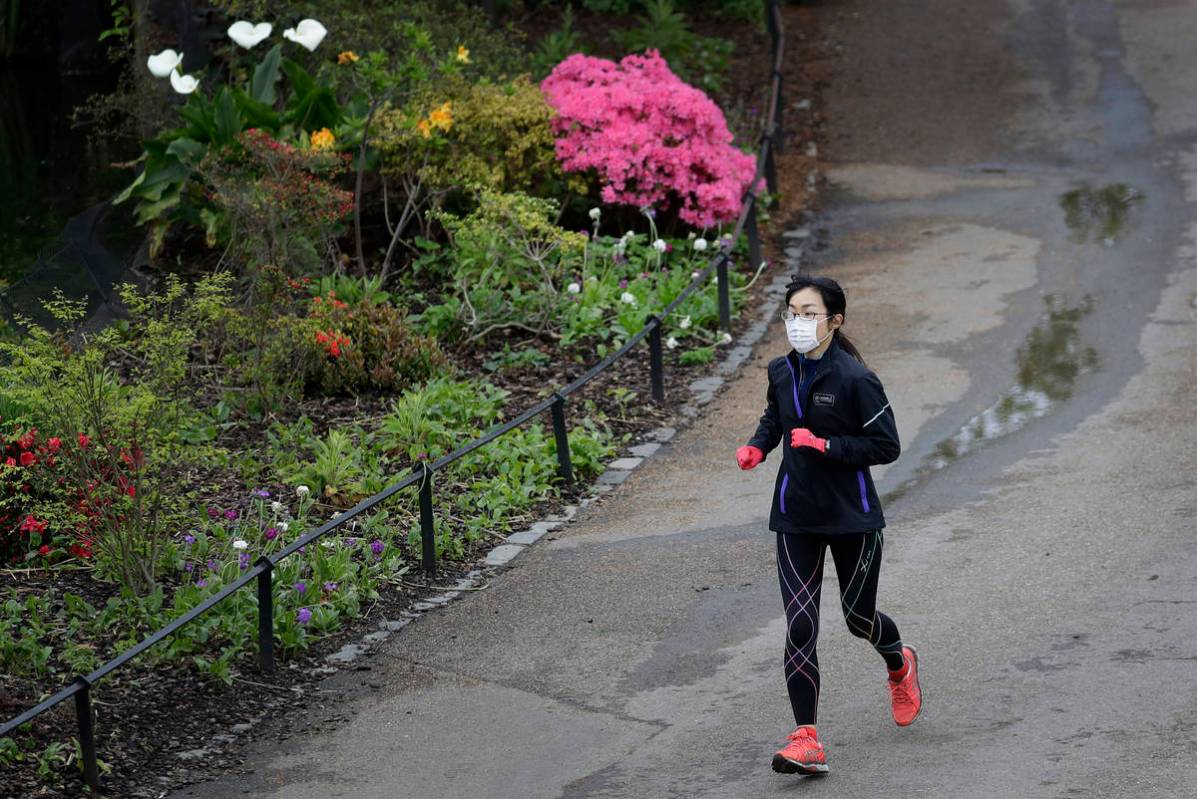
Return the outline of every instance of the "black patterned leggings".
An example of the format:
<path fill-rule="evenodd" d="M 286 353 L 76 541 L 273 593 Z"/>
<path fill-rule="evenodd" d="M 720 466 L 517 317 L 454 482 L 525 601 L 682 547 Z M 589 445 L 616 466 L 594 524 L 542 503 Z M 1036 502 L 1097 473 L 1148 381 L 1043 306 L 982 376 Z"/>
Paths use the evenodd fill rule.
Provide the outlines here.
<path fill-rule="evenodd" d="M 883 535 L 879 530 L 870 533 L 837 535 L 777 534 L 778 572 L 787 621 L 784 666 L 788 693 L 797 725 L 815 724 L 817 715 L 820 679 L 816 651 L 824 558 L 827 548 L 831 551 L 839 582 L 841 605 L 848 628 L 853 635 L 868 640 L 882 656 L 891 670 L 902 667 L 902 643 L 897 627 L 890 618 L 876 610 L 876 596 L 883 544 Z"/>

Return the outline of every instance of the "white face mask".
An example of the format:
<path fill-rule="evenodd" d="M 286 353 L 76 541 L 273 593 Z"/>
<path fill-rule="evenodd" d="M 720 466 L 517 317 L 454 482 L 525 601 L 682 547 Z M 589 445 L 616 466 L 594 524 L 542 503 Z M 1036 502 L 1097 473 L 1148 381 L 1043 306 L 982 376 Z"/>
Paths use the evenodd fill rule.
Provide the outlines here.
<path fill-rule="evenodd" d="M 833 334 L 832 330 L 821 340 L 817 335 L 818 319 L 810 320 L 797 318 L 785 321 L 788 340 L 794 350 L 802 354 L 806 354 L 816 348 L 828 337 Z"/>

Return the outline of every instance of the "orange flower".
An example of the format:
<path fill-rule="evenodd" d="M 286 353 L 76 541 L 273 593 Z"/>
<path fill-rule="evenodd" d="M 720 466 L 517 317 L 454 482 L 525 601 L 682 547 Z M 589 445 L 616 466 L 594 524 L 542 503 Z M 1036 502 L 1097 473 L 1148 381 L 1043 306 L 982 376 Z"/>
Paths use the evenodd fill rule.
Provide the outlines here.
<path fill-rule="evenodd" d="M 351 50 L 347 50 L 338 54 L 337 61 L 340 65 L 350 64 L 359 61 L 359 56 Z"/>
<path fill-rule="evenodd" d="M 427 139 L 431 137 L 431 125 L 427 119 L 421 119 L 417 124 L 417 128 L 424 138 Z"/>
<path fill-rule="evenodd" d="M 312 149 L 317 151 L 331 149 L 335 144 L 336 139 L 333 133 L 326 127 L 312 133 L 310 139 Z"/>
<path fill-rule="evenodd" d="M 430 113 L 428 119 L 432 126 L 436 127 L 443 131 L 448 131 L 452 125 L 452 115 L 451 102 L 446 102 L 441 106 Z"/>
<path fill-rule="evenodd" d="M 469 53 L 470 55 L 470 50 L 463 45 L 459 45 L 457 50 L 456 59 L 459 63 L 466 64 L 470 63 Z"/>

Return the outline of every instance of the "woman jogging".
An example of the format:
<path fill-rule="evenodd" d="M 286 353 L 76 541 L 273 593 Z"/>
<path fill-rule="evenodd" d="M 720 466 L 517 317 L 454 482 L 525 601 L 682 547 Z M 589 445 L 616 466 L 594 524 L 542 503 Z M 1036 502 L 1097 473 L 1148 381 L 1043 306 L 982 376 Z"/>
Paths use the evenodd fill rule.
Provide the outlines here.
<path fill-rule="evenodd" d="M 858 351 L 841 331 L 847 302 L 842 288 L 831 279 L 798 277 L 787 286 L 784 320 L 792 352 L 769 363 L 767 405 L 754 437 L 735 454 L 741 470 L 756 468 L 779 443 L 782 447 L 769 528 L 776 533 L 778 574 L 788 623 L 783 666 L 796 725 L 785 747 L 773 756 L 773 770 L 785 773 L 823 774 L 828 771 L 824 750 L 815 733 L 820 679 L 816 651 L 825 552 L 829 549 L 837 572 L 842 610 L 851 633 L 870 642 L 888 667 L 893 719 L 903 727 L 916 719 L 922 707 L 916 650 L 903 644 L 894 621 L 876 610 L 876 595 L 882 551 L 884 518 L 868 467 L 894 461 L 901 451 L 894 418 L 879 379 L 866 367 Z"/>

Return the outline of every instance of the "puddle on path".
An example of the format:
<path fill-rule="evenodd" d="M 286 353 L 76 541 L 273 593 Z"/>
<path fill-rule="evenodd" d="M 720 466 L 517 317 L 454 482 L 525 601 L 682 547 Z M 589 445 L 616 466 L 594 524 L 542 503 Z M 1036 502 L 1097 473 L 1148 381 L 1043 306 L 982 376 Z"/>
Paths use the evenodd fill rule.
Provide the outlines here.
<path fill-rule="evenodd" d="M 1079 304 L 1069 305 L 1053 294 L 1044 298 L 1048 314 L 1031 331 L 1016 353 L 1018 384 L 1002 394 L 998 401 L 971 419 L 955 434 L 940 442 L 916 475 L 887 495 L 886 500 L 893 501 L 914 484 L 990 441 L 1016 432 L 1033 420 L 1045 416 L 1054 406 L 1071 398 L 1077 379 L 1084 373 L 1098 369 L 1100 365 L 1096 349 L 1081 345 L 1079 323 L 1093 311 L 1093 299 L 1087 295 Z"/>
<path fill-rule="evenodd" d="M 1107 247 L 1112 247 L 1129 225 L 1132 209 L 1143 201 L 1144 195 L 1137 189 L 1124 183 L 1113 183 L 1095 188 L 1087 183 L 1083 183 L 1060 196 L 1059 203 L 1065 214 L 1065 221 L 1071 232 L 1070 238 L 1074 243 L 1082 244 L 1089 240 L 1099 241 Z"/>

